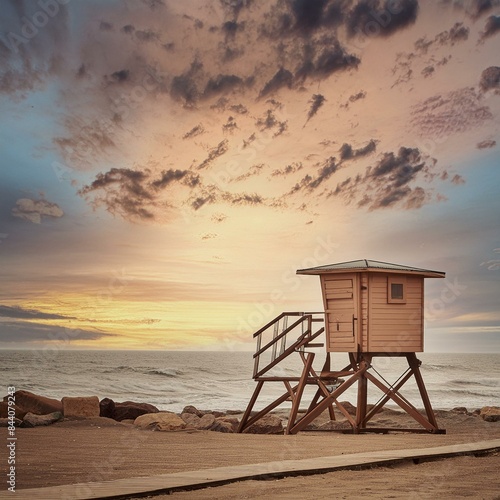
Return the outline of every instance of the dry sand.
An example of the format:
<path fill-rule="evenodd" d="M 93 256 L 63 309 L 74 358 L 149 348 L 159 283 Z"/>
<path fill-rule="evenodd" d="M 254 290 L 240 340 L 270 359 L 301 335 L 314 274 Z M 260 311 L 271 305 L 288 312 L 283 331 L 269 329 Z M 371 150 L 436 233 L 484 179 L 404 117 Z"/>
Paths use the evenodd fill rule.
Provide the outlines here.
<path fill-rule="evenodd" d="M 446 435 L 400 433 L 355 435 L 332 432 L 303 432 L 293 436 L 275 435 L 225 434 L 209 431 L 158 432 L 144 431 L 103 418 L 75 421 L 64 421 L 51 426 L 17 430 L 17 488 L 21 489 L 144 476 L 224 466 L 382 450 L 430 447 L 500 438 L 500 422 L 486 423 L 478 417 L 452 412 L 438 412 L 439 425 L 447 429 Z M 459 497 L 500 499 L 500 458 L 499 453 L 480 457 L 468 456 L 415 464 L 406 462 L 398 465 L 355 471 L 338 471 L 332 473 L 264 481 L 247 481 L 195 491 L 174 493 L 173 498 L 185 499 L 192 498 L 222 499 L 263 497 L 291 499 L 296 498 L 358 498 L 364 494 L 372 498 L 450 498 Z M 406 425 L 404 416 L 383 412 L 382 418 Z M 1 460 L 2 475 L 6 468 L 6 460 Z"/>

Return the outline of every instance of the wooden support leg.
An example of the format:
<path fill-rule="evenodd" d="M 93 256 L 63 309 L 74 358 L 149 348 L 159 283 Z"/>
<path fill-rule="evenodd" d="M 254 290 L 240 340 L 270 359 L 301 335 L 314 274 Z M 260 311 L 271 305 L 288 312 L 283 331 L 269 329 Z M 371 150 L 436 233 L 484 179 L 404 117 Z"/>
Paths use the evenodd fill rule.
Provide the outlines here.
<path fill-rule="evenodd" d="M 295 423 L 304 389 L 306 385 L 310 372 L 315 355 L 314 353 L 308 353 L 304 360 L 303 356 L 304 366 L 303 371 L 300 379 L 298 385 L 292 405 L 286 430 L 285 429 L 285 434 L 289 434 L 291 429 Z"/>
<path fill-rule="evenodd" d="M 358 381 L 357 405 L 356 414 L 356 427 L 353 429 L 355 433 L 359 433 L 359 431 L 364 425 L 364 421 L 366 417 L 367 405 L 367 384 L 368 380 L 365 376 L 361 376 Z"/>
<path fill-rule="evenodd" d="M 261 390 L 264 383 L 264 381 L 258 381 L 257 385 L 240 423 L 237 432 L 241 433 L 244 429 L 251 412 Z"/>
<path fill-rule="evenodd" d="M 427 417 L 429 421 L 437 431 L 438 426 L 425 386 L 419 367 L 420 363 L 416 357 L 416 353 L 411 353 L 407 355 L 407 359 L 408 363 L 411 368 L 415 378 L 417 385 L 419 389 L 423 404 L 426 411 Z"/>

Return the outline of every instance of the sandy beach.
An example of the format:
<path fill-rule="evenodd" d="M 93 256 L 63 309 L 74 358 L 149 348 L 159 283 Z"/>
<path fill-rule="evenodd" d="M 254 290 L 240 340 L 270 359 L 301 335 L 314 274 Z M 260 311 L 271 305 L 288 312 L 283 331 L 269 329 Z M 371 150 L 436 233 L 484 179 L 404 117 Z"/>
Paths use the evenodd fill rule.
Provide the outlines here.
<path fill-rule="evenodd" d="M 446 435 L 401 433 L 352 435 L 335 432 L 303 432 L 293 436 L 275 435 L 231 434 L 207 431 L 156 432 L 136 429 L 132 426 L 101 417 L 82 420 L 66 420 L 47 427 L 17 430 L 17 489 L 22 489 L 154 475 L 224 466 L 326 456 L 371 451 L 430 447 L 500 438 L 500 422 L 484 422 L 480 417 L 451 411 L 439 411 L 438 416 L 440 425 L 448 430 Z M 214 488 L 174 493 L 174 498 L 202 498 L 217 499 L 244 498 L 261 498 L 265 495 L 274 498 L 356 498 L 363 494 L 376 498 L 445 498 L 462 497 L 496 499 L 500 497 L 500 454 L 495 453 L 484 456 L 465 456 L 416 464 L 407 462 L 392 466 L 353 471 L 347 470 L 309 476 L 302 476 L 264 481 L 244 481 Z M 383 418 L 405 425 L 406 416 L 390 411 Z"/>

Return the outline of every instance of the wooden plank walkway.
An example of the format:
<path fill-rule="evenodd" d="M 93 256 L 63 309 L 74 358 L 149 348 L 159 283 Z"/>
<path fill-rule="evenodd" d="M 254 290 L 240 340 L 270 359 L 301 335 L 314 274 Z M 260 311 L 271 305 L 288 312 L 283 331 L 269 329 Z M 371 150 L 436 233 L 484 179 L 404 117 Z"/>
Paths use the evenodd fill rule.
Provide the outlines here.
<path fill-rule="evenodd" d="M 500 451 L 500 439 L 487 441 L 450 445 L 428 448 L 379 451 L 296 460 L 285 460 L 272 462 L 214 468 L 145 477 L 131 478 L 91 483 L 84 483 L 32 489 L 16 489 L 15 494 L 8 491 L 0 491 L 0 499 L 36 500 L 86 500 L 123 498 L 139 495 L 167 493 L 179 490 L 186 490 L 226 484 L 233 482 L 252 479 L 277 478 L 296 475 L 305 475 L 323 473 L 356 467 L 364 467 L 394 463 L 406 460 L 445 458 L 487 452 Z"/>

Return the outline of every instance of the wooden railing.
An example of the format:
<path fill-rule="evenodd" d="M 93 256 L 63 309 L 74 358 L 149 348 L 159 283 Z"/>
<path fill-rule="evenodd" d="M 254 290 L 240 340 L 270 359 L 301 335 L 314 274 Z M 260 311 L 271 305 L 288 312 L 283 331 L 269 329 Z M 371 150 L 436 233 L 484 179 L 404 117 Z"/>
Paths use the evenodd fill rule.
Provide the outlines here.
<path fill-rule="evenodd" d="M 324 327 L 313 333 L 313 323 L 324 322 L 324 313 L 310 312 L 284 312 L 255 332 L 253 337 L 257 339 L 257 344 L 256 351 L 254 355 L 254 365 L 253 378 L 258 379 L 284 359 L 294 352 L 309 347 L 319 347 L 323 344 L 314 344 L 311 342 L 324 332 Z M 266 364 L 263 368 L 260 365 L 264 358 Z"/>

